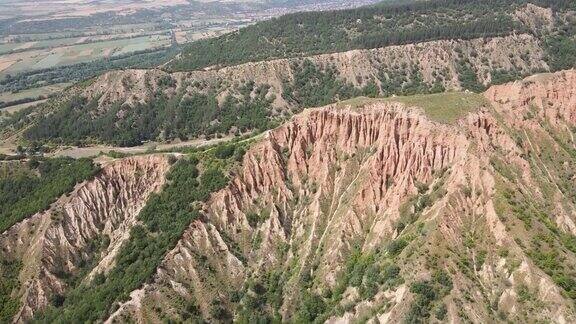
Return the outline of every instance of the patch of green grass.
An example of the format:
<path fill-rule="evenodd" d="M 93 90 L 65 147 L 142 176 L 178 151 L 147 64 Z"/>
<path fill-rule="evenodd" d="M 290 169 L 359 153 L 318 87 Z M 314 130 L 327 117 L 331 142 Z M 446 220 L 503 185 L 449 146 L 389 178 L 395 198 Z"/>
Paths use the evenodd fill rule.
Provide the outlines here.
<path fill-rule="evenodd" d="M 339 102 L 338 107 L 342 108 L 346 107 L 357 108 L 370 104 L 381 102 L 399 102 L 411 107 L 416 107 L 421 108 L 430 119 L 438 122 L 451 124 L 455 122 L 459 119 L 483 106 L 486 106 L 490 103 L 480 94 L 468 92 L 443 92 L 445 93 L 428 94 L 382 98 L 378 98 L 358 97 Z"/>
<path fill-rule="evenodd" d="M 342 108 L 349 107 L 355 109 L 353 108 L 358 108 L 366 105 L 385 101 L 387 99 L 383 98 L 372 98 L 361 96 L 360 97 L 356 97 L 346 100 L 340 101 L 337 105 L 337 107 Z"/>
<path fill-rule="evenodd" d="M 4 92 L 0 93 L 0 101 L 7 102 L 12 102 L 21 100 L 31 98 L 47 97 L 55 93 L 62 91 L 71 85 L 71 83 L 59 83 L 46 86 L 34 88 L 26 90 L 15 92 Z"/>
<path fill-rule="evenodd" d="M 409 106 L 415 106 L 423 109 L 425 114 L 432 120 L 444 123 L 453 123 L 467 114 L 479 108 L 488 104 L 487 100 L 480 94 L 464 92 L 446 92 L 436 94 L 418 95 L 388 98 L 387 101 L 394 101 L 403 103 Z"/>

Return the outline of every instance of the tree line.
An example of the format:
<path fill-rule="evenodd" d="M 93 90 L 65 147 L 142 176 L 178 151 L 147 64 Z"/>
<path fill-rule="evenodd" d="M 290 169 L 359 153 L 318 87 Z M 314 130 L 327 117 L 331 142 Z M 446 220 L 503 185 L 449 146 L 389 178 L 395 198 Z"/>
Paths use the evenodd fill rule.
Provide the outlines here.
<path fill-rule="evenodd" d="M 345 10 L 322 12 L 311 12 L 291 14 L 269 20 L 241 29 L 237 32 L 212 39 L 201 40 L 190 44 L 183 49 L 181 58 L 171 61 L 168 65 L 169 70 L 192 70 L 212 66 L 230 65 L 253 61 L 344 51 L 354 49 L 363 49 L 443 39 L 467 39 L 479 37 L 490 37 L 506 35 L 516 32 L 530 32 L 527 28 L 512 18 L 511 14 L 520 6 L 530 3 L 559 10 L 573 9 L 576 5 L 571 0 L 489 0 L 485 1 L 465 0 L 433 0 L 388 4 Z"/>

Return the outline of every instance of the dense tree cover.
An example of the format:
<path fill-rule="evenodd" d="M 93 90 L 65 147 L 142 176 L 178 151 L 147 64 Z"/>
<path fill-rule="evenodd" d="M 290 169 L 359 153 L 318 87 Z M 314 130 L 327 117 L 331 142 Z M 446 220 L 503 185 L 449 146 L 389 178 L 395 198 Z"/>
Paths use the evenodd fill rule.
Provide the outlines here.
<path fill-rule="evenodd" d="M 0 280 L 0 322 L 5 323 L 9 323 L 17 312 L 20 305 L 20 301 L 11 297 L 13 290 L 18 288 L 18 276 L 22 265 L 20 261 L 14 260 L 7 260 L 0 254 L 0 276 L 3 280 Z"/>
<path fill-rule="evenodd" d="M 342 99 L 347 99 L 360 94 L 360 92 L 352 86 L 345 83 L 339 79 L 335 68 L 330 67 L 323 69 L 317 66 L 309 60 L 304 60 L 303 62 L 294 64 L 291 69 L 294 71 L 294 81 L 289 83 L 285 82 L 283 90 L 283 98 L 300 107 L 312 107 L 324 105 L 331 103 L 337 98 Z"/>
<path fill-rule="evenodd" d="M 216 98 L 216 94 L 212 93 L 205 94 L 195 93 L 182 99 L 169 113 L 167 118 L 171 127 L 166 129 L 166 137 L 171 138 L 177 137 L 184 138 L 190 136 L 194 137 L 203 134 L 227 133 L 234 127 L 243 132 L 255 129 L 263 130 L 269 127 L 269 122 L 270 105 L 274 98 L 265 98 L 269 87 L 263 86 L 256 88 L 253 82 L 249 82 L 240 88 L 240 97 L 228 95 L 223 103 L 219 105 Z"/>
<path fill-rule="evenodd" d="M 191 70 L 216 65 L 227 65 L 278 58 L 344 51 L 352 49 L 381 47 L 389 45 L 410 43 L 443 39 L 465 39 L 505 35 L 514 32 L 528 31 L 524 26 L 514 20 L 510 15 L 514 8 L 529 2 L 542 6 L 558 9 L 574 8 L 574 2 L 569 0 L 435 0 L 393 4 L 338 11 L 300 13 L 287 15 L 244 28 L 235 33 L 212 39 L 207 39 L 192 43 L 184 49 L 181 58 L 171 62 L 168 67 L 173 70 Z"/>
<path fill-rule="evenodd" d="M 374 93 L 387 97 L 394 95 L 400 95 L 407 96 L 417 94 L 435 93 L 445 91 L 444 87 L 440 82 L 430 85 L 424 82 L 422 74 L 417 66 L 413 66 L 404 68 L 400 67 L 380 71 L 378 78 L 381 83 L 381 89 L 378 93 L 378 87 L 374 84 L 370 82 L 363 88 L 364 95 L 372 96 L 366 92 L 370 89 L 373 97 Z"/>
<path fill-rule="evenodd" d="M 414 66 L 399 67 L 395 69 L 381 70 L 377 77 L 380 82 L 380 86 L 376 83 L 376 79 L 364 80 L 362 86 L 355 86 L 342 80 L 338 74 L 335 67 L 329 65 L 324 67 L 316 65 L 310 60 L 305 60 L 292 64 L 293 80 L 284 82 L 282 97 L 288 102 L 299 108 L 323 106 L 339 100 L 344 100 L 359 96 L 375 97 L 380 96 L 424 94 L 443 91 L 444 87 L 439 84 L 428 85 L 424 81 L 419 69 Z"/>
<path fill-rule="evenodd" d="M 209 197 L 210 193 L 224 187 L 228 180 L 223 173 L 234 163 L 234 153 L 226 159 L 219 159 L 214 156 L 215 149 L 210 149 L 204 152 L 196 153 L 188 159 L 181 159 L 173 166 L 167 178 L 168 183 L 159 194 L 153 194 L 137 218 L 143 223 L 132 228 L 129 239 L 122 247 L 116 259 L 116 266 L 107 274 L 103 275 L 89 283 L 79 283 L 64 296 L 60 306 L 51 307 L 35 319 L 39 323 L 54 322 L 77 323 L 101 321 L 109 316 L 117 303 L 128 299 L 130 292 L 139 287 L 152 276 L 166 253 L 173 248 L 190 222 L 200 216 L 196 202 L 204 201 Z M 236 144 L 235 150 L 243 150 L 242 144 Z M 198 164 L 202 164 L 203 172 L 199 172 Z"/>
<path fill-rule="evenodd" d="M 53 113 L 44 117 L 28 130 L 25 135 L 30 140 L 47 140 L 68 143 L 75 143 L 89 139 L 107 142 L 122 146 L 132 146 L 161 137 L 167 139 L 195 137 L 204 134 L 208 135 L 227 133 L 234 127 L 241 132 L 257 129 L 266 129 L 270 126 L 269 114 L 272 98 L 266 98 L 267 87 L 255 88 L 253 83 L 249 83 L 240 89 L 240 96 L 228 96 L 222 104 L 218 104 L 215 93 L 203 93 L 197 92 L 186 96 L 179 94 L 169 99 L 159 90 L 147 104 L 139 104 L 133 108 L 114 105 L 108 110 L 96 116 L 86 112 L 97 111 L 98 99 L 89 101 L 82 97 L 73 97 Z M 23 114 L 14 117 L 13 123 L 18 123 L 18 118 L 26 118 Z"/>
<path fill-rule="evenodd" d="M 546 39 L 545 43 L 549 57 L 549 63 L 552 70 L 561 70 L 573 68 L 576 66 L 576 32 L 571 34 L 560 34 Z M 576 26 L 576 21 L 574 23 Z"/>
<path fill-rule="evenodd" d="M 474 70 L 471 65 L 468 61 L 462 60 L 458 62 L 458 74 L 460 83 L 463 88 L 479 93 L 485 90 L 485 86 L 480 83 Z"/>
<path fill-rule="evenodd" d="M 35 213 L 45 209 L 61 195 L 72 190 L 74 185 L 92 176 L 98 171 L 98 167 L 93 164 L 91 160 L 85 159 L 57 158 L 51 159 L 33 158 L 25 165 L 21 162 L 8 163 L 0 168 L 0 232 L 4 231 L 15 223 Z"/>

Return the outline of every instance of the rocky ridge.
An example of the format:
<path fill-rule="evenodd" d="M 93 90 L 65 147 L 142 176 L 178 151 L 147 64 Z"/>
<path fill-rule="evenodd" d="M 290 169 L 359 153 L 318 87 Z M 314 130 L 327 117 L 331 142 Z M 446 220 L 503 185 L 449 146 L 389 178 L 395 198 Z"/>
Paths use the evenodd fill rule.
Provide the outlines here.
<path fill-rule="evenodd" d="M 267 96 L 274 96 L 273 107 L 277 110 L 285 110 L 292 105 L 283 99 L 282 95 L 284 83 L 293 81 L 295 65 L 306 59 L 321 69 L 334 68 L 339 79 L 356 87 L 363 87 L 370 81 L 376 82 L 378 86 L 394 77 L 397 73 L 410 75 L 406 83 L 418 73 L 426 85 L 438 83 L 449 89 L 461 89 L 458 73 L 458 61 L 468 61 L 479 82 L 486 85 L 491 82 L 492 72 L 496 70 L 513 71 L 519 74 L 530 74 L 540 71 L 547 71 L 548 67 L 544 60 L 544 51 L 536 37 L 526 34 L 487 39 L 457 40 L 444 40 L 366 50 L 356 50 L 340 53 L 318 55 L 305 58 L 283 59 L 243 64 L 219 69 L 200 71 L 167 73 L 160 70 L 130 70 L 109 72 L 96 79 L 93 83 L 81 92 L 82 96 L 91 99 L 97 99 L 99 109 L 104 109 L 114 103 L 125 103 L 130 106 L 138 102 L 142 103 L 148 101 L 151 95 L 159 90 L 172 97 L 182 88 L 187 93 L 215 91 L 221 100 L 228 94 L 235 95 L 239 85 L 249 82 L 254 82 L 256 86 L 266 85 L 270 87 Z M 161 87 L 162 82 L 166 82 L 167 78 L 173 81 L 170 87 Z"/>
<path fill-rule="evenodd" d="M 358 248 L 364 256 L 382 252 L 400 266 L 403 283 L 388 288 L 380 285 L 373 296 L 366 298 L 360 293 L 366 282 L 347 286 L 341 299 L 321 297 L 334 308 L 320 318 L 332 322 L 368 319 L 373 322 L 396 322 L 414 315 L 420 296 L 415 291 L 414 285 L 433 282 L 439 273 L 448 273 L 451 280 L 449 292 L 438 296 L 447 320 L 457 322 L 464 318 L 473 322 L 547 320 L 561 323 L 574 321 L 572 289 L 562 276 L 570 276 L 576 260 L 574 252 L 563 239 L 573 233 L 575 199 L 563 184 L 564 172 L 576 163 L 570 152 L 574 146 L 573 140 L 565 135 L 575 126 L 573 116 L 576 109 L 576 71 L 567 71 L 554 74 L 534 76 L 519 82 L 493 87 L 484 94 L 490 104 L 463 118 L 455 126 L 431 122 L 419 109 L 388 102 L 374 103 L 360 108 L 333 106 L 308 110 L 271 132 L 245 155 L 242 168 L 227 188 L 214 194 L 204 209 L 204 219 L 193 223 L 175 248 L 166 257 L 151 283 L 138 290 L 108 321 L 123 321 L 127 316 L 142 322 L 183 316 L 181 302 L 194 306 L 200 317 L 216 319 L 213 310 L 215 303 L 237 316 L 255 293 L 253 282 L 260 282 L 271 273 L 282 273 L 280 284 L 283 288 L 278 310 L 283 319 L 296 319 L 307 295 L 334 296 L 351 254 Z M 542 254 L 555 249 L 561 256 L 555 271 L 542 262 Z M 396 256 L 390 246 L 399 241 L 409 241 Z M 550 149 L 562 162 L 546 160 L 544 152 Z M 239 302 L 235 296 L 239 290 L 245 294 Z M 547 243 L 535 242 L 535 237 L 543 239 Z M 267 304 L 264 309 L 274 314 Z"/>

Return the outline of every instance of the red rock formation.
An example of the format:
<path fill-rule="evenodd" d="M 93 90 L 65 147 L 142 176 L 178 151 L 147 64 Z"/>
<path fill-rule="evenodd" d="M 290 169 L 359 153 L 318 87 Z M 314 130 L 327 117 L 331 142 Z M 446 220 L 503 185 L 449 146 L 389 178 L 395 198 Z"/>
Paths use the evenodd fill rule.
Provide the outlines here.
<path fill-rule="evenodd" d="M 168 254 L 152 283 L 137 291 L 111 318 L 111 322 L 130 316 L 145 322 L 159 319 L 148 305 L 162 302 L 163 311 L 174 311 L 166 301 L 176 296 L 199 303 L 203 316 L 209 316 L 209 300 L 216 298 L 231 309 L 234 302 L 228 299 L 230 293 L 241 289 L 245 279 L 277 268 L 292 273 L 283 288 L 282 314 L 288 319 L 295 310 L 302 275 L 309 272 L 318 292 L 333 286 L 353 245 L 361 241 L 365 252 L 385 247 L 387 243 L 403 233 L 395 225 L 403 217 L 403 207 L 415 197 L 428 196 L 429 203 L 417 213 L 422 232 L 410 255 L 397 259 L 408 282 L 429 277 L 426 254 L 435 251 L 443 268 L 451 273 L 454 287 L 446 301 L 449 321 L 457 321 L 463 312 L 474 322 L 488 321 L 495 318 L 489 309 L 481 306 L 489 299 L 512 318 L 522 319 L 517 288 L 526 284 L 542 303 L 537 310 L 531 311 L 530 317 L 565 322 L 575 319 L 570 300 L 562 296 L 562 290 L 526 253 L 531 233 L 518 234 L 511 230 L 510 213 L 502 209 L 502 185 L 519 190 L 536 204 L 543 203 L 549 193 L 542 190 L 542 170 L 536 168 L 527 144 L 518 142 L 517 135 L 538 130 L 544 132 L 540 120 L 522 118 L 530 108 L 556 125 L 562 120 L 571 125 L 575 107 L 576 72 L 570 71 L 553 75 L 530 78 L 525 81 L 491 88 L 486 94 L 492 105 L 470 114 L 452 126 L 430 121 L 420 110 L 389 102 L 374 103 L 360 108 L 333 106 L 307 110 L 284 125 L 269 132 L 246 153 L 241 168 L 226 188 L 213 194 L 203 210 L 204 218 L 192 224 L 175 249 Z M 384 302 L 391 306 L 375 315 L 382 322 L 400 321 L 407 313 L 413 297 L 405 284 L 392 291 L 382 291 L 369 301 L 356 300 L 353 287 L 346 291 L 348 298 L 358 303 L 340 319 L 347 322 L 361 317 L 365 310 Z M 564 229 L 570 229 L 574 215 L 560 208 L 551 216 Z M 509 181 L 493 160 L 500 160 L 519 180 Z M 463 257 L 472 261 L 470 273 L 465 275 L 458 263 Z M 265 215 L 256 225 L 250 219 L 249 214 Z M 217 270 L 212 277 L 205 272 L 206 264 Z M 521 260 L 520 267 L 512 268 L 514 260 Z M 548 166 L 551 176 L 556 177 L 555 170 Z M 574 206 L 572 202 L 562 200 L 562 204 Z M 226 287 L 215 284 L 221 281 L 226 282 Z M 482 264 L 477 265 L 479 258 L 485 258 Z"/>

